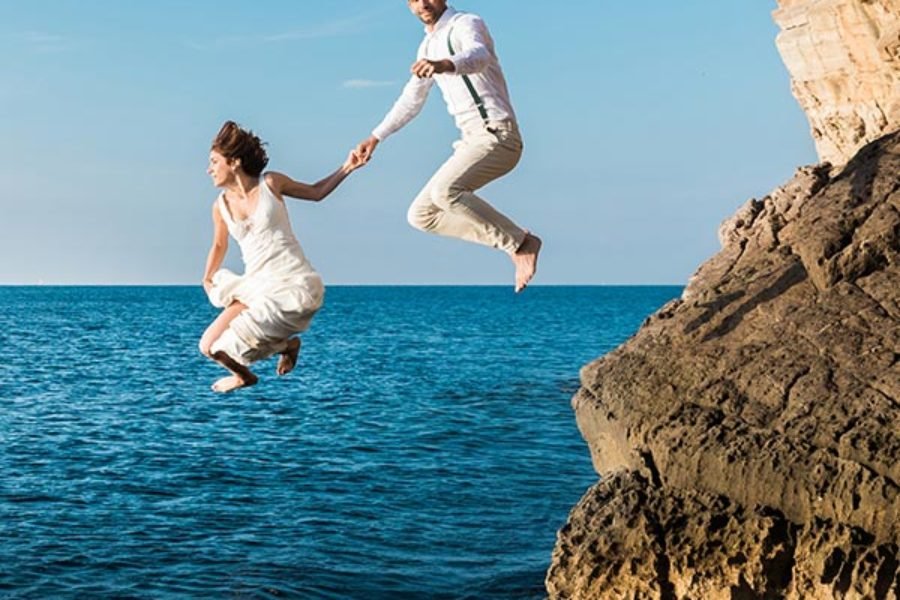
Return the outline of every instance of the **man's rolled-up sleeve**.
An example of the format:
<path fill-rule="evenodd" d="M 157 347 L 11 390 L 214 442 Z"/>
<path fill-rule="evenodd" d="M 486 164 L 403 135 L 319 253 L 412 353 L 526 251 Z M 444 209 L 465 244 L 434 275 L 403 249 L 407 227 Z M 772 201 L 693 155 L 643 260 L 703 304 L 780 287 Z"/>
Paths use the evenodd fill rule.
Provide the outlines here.
<path fill-rule="evenodd" d="M 402 128 L 421 112 L 433 82 L 432 78 L 419 78 L 413 75 L 404 87 L 400 96 L 382 121 L 371 133 L 380 141 Z"/>
<path fill-rule="evenodd" d="M 489 48 L 492 47 L 492 42 L 485 23 L 482 19 L 474 15 L 467 15 L 458 20 L 451 33 L 454 53 L 450 58 L 455 67 L 455 72 L 461 75 L 475 74 L 484 70 L 490 62 L 492 54 Z"/>

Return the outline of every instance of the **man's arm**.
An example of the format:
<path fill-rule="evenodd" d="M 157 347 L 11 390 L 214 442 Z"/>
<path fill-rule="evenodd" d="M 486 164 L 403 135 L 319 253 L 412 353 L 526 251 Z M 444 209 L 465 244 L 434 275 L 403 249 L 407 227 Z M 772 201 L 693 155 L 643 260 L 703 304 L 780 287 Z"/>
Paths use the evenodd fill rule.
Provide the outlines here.
<path fill-rule="evenodd" d="M 451 72 L 455 71 L 455 64 L 449 59 L 438 60 L 420 59 L 414 63 L 410 69 L 414 76 L 421 78 L 429 78 L 436 74 Z"/>
<path fill-rule="evenodd" d="M 436 74 L 451 73 L 462 75 L 474 74 L 483 71 L 490 63 L 492 56 L 492 40 L 484 22 L 481 18 L 475 15 L 465 15 L 455 22 L 450 33 L 454 52 L 449 58 L 440 60 L 419 59 L 411 66 L 411 71 L 417 78 L 429 78 Z"/>
<path fill-rule="evenodd" d="M 386 138 L 400 129 L 408 123 L 420 113 L 424 105 L 433 82 L 431 79 L 422 79 L 413 75 L 404 87 L 401 95 L 379 125 L 375 128 L 370 136 L 357 145 L 355 152 L 359 159 L 365 162 L 369 160 L 377 145 Z"/>
<path fill-rule="evenodd" d="M 490 63 L 493 56 L 493 42 L 484 21 L 476 15 L 467 14 L 457 20 L 454 24 L 451 34 L 454 53 L 448 60 L 453 66 L 452 71 L 460 75 L 474 74 L 483 71 Z"/>

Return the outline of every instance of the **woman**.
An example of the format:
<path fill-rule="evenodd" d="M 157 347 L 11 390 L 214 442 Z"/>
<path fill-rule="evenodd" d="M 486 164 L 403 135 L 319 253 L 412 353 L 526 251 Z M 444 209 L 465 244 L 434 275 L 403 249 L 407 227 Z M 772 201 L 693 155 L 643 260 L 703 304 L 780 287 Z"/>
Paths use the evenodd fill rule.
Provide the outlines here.
<path fill-rule="evenodd" d="M 224 189 L 212 206 L 214 234 L 202 284 L 213 305 L 224 309 L 203 334 L 199 345 L 201 352 L 230 371 L 231 375 L 215 381 L 213 391 L 226 392 L 255 384 L 259 378 L 248 368 L 251 363 L 276 354 L 280 355 L 276 371 L 280 376 L 289 373 L 295 366 L 300 346 L 300 339 L 292 336 L 307 329 L 312 318 L 322 304 L 324 292 L 322 280 L 306 258 L 291 228 L 283 196 L 315 201 L 323 200 L 353 171 L 364 164 L 351 153 L 346 162 L 331 175 L 312 185 L 302 183 L 276 172 L 262 173 L 269 160 L 257 135 L 229 121 L 224 124 L 212 144 L 207 171 L 216 187 Z M 243 276 L 220 267 L 227 251 L 229 233 L 239 243 L 245 268 Z"/>

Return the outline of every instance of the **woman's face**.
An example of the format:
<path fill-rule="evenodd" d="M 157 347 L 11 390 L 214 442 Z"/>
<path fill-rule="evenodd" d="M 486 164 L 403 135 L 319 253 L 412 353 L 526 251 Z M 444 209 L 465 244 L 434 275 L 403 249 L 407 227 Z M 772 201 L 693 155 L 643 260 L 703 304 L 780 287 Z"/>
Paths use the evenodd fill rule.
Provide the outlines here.
<path fill-rule="evenodd" d="M 215 187 L 221 187 L 229 182 L 235 175 L 233 168 L 228 159 L 219 152 L 212 150 L 209 156 L 209 162 L 207 172 L 210 176 Z"/>

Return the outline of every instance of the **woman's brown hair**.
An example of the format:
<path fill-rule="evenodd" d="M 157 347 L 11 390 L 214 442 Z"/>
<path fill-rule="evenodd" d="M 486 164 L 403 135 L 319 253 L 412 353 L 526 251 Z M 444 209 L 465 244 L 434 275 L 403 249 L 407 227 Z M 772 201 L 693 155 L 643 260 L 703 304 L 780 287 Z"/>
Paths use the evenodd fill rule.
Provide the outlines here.
<path fill-rule="evenodd" d="M 252 177 L 258 177 L 268 163 L 268 157 L 264 147 L 264 143 L 251 131 L 242 129 L 237 123 L 229 120 L 225 122 L 212 143 L 212 150 L 218 152 L 228 159 L 239 159 L 241 168 Z"/>

